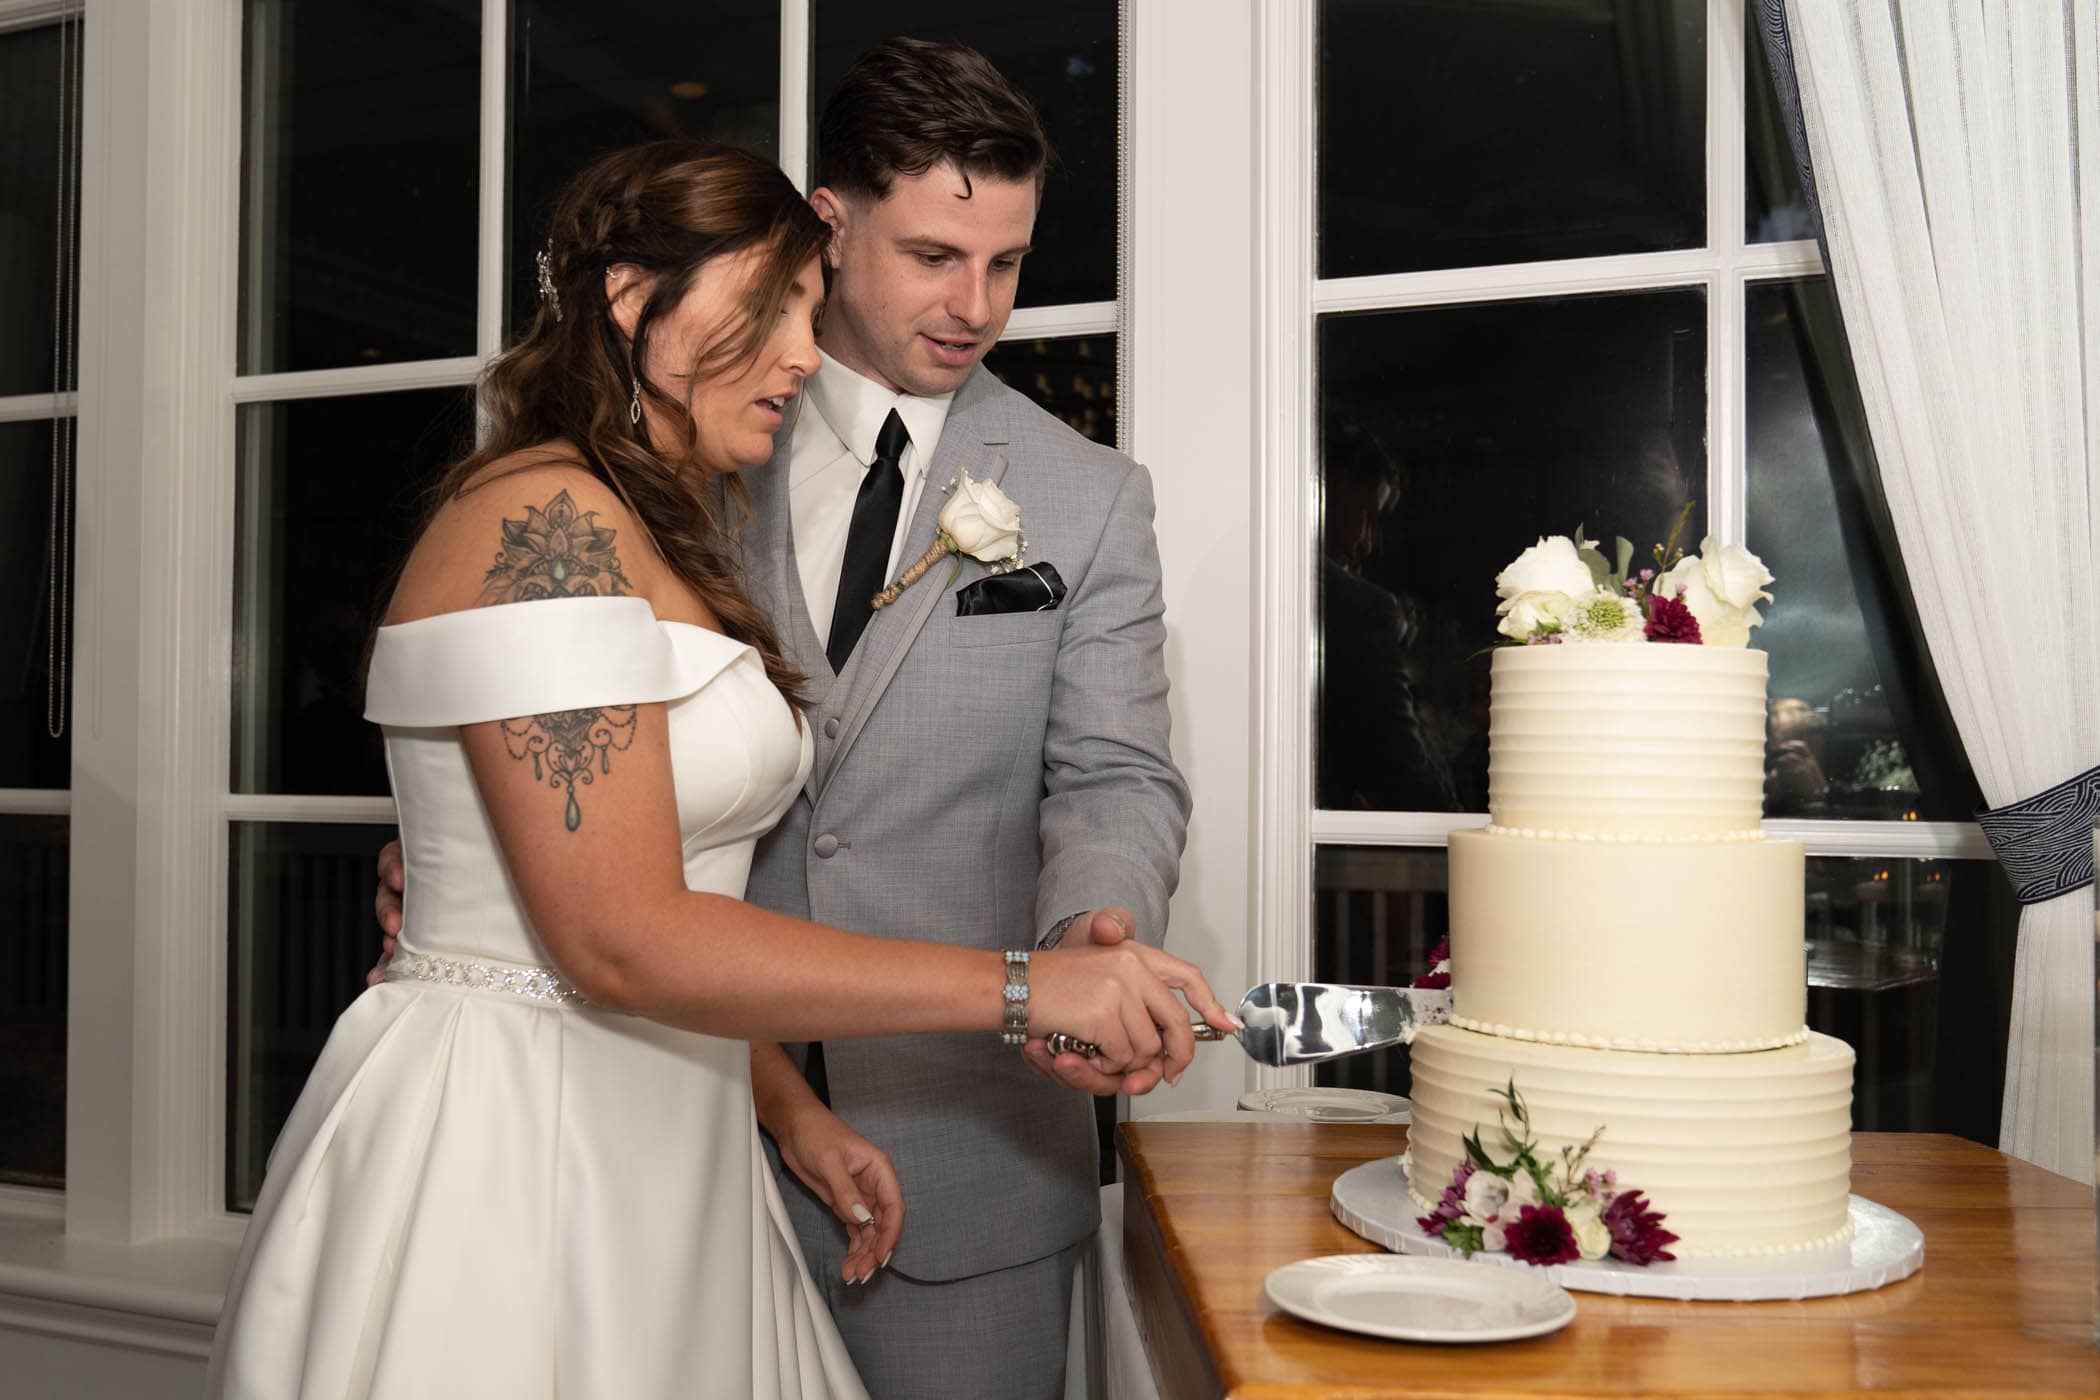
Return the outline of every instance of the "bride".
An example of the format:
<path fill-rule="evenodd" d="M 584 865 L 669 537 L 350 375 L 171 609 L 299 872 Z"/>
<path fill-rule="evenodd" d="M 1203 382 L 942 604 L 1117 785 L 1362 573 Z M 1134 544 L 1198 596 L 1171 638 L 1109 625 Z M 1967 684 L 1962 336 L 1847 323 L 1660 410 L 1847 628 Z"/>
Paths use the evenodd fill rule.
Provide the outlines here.
<path fill-rule="evenodd" d="M 1195 967 L 1134 942 L 1022 956 L 838 932 L 741 903 L 755 839 L 786 811 L 812 763 L 794 675 L 727 553 L 724 505 L 739 498 L 734 471 L 768 461 L 788 403 L 815 367 L 826 227 L 774 166 L 729 148 L 673 141 L 610 154 L 578 175 L 558 203 L 540 265 L 542 308 L 522 340 L 489 368 L 482 391 L 487 444 L 449 472 L 399 582 L 371 656 L 367 716 L 383 725 L 414 903 L 391 973 L 342 1015 L 276 1146 L 215 1339 L 207 1392 L 215 1396 L 859 1397 L 863 1391 L 805 1267 L 760 1148 L 747 1043 L 900 1034 L 1065 1030 L 1100 1046 L 1103 1071 L 1160 1063 L 1176 1078 L 1194 1051 L 1178 987 L 1212 1024 L 1231 1023 Z M 810 1098 L 801 1118 L 861 1169 L 856 1188 L 829 1193 L 856 1241 L 845 1268 L 863 1279 L 885 1260 L 903 1209 L 886 1158 Z"/>

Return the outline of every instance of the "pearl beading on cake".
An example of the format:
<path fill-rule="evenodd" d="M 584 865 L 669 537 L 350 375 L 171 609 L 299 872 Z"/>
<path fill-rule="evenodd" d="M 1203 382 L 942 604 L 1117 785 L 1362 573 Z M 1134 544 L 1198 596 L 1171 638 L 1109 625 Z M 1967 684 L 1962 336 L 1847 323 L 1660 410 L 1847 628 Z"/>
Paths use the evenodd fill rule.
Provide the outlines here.
<path fill-rule="evenodd" d="M 1671 1044 L 1636 1038 L 1591 1036 L 1576 1032 L 1542 1031 L 1496 1024 L 1454 1014 L 1449 1023 L 1460 1028 L 1500 1038 L 1577 1048 L 1688 1055 L 1749 1053 L 1797 1045 L 1808 1039 L 1809 1029 L 1806 1025 L 1782 1037 L 1753 1040 L 1736 1040 Z"/>
<path fill-rule="evenodd" d="M 1640 832 L 1586 832 L 1511 826 L 1491 824 L 1484 828 L 1487 834 L 1528 839 L 1608 843 L 1702 844 L 1759 841 L 1766 839 L 1761 829 L 1682 834 L 1664 834 Z"/>
<path fill-rule="evenodd" d="M 481 962 L 427 954 L 417 954 L 396 960 L 386 971 L 385 981 L 411 980 L 478 991 L 494 992 L 554 1006 L 587 1005 L 581 994 L 553 969 Z"/>

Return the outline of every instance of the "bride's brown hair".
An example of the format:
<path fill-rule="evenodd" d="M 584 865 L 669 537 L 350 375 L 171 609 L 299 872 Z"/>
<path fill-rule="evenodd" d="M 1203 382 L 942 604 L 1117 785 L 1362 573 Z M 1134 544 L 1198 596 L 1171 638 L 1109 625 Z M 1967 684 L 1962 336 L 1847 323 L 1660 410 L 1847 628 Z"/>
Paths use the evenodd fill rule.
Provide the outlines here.
<path fill-rule="evenodd" d="M 519 339 L 483 372 L 478 401 L 486 432 L 479 448 L 449 469 L 432 490 L 432 510 L 484 483 L 488 466 L 531 448 L 564 443 L 578 461 L 620 497 L 669 567 L 710 609 L 727 635 L 756 649 L 773 684 L 799 704 L 804 678 L 786 661 L 775 627 L 741 582 L 734 537 L 749 503 L 734 471 L 698 481 L 692 461 L 697 431 L 686 405 L 644 377 L 640 386 L 672 440 L 661 452 L 629 417 L 636 367 L 646 364 L 650 331 L 681 302 L 703 265 L 716 258 L 758 250 L 741 317 L 701 351 L 692 369 L 696 378 L 725 373 L 749 362 L 762 350 L 796 276 L 827 243 L 829 230 L 777 166 L 750 152 L 711 143 L 677 140 L 626 148 L 600 157 L 570 180 L 552 209 L 539 308 Z M 635 266 L 654 281 L 629 343 L 610 315 L 605 270 L 620 263 Z"/>

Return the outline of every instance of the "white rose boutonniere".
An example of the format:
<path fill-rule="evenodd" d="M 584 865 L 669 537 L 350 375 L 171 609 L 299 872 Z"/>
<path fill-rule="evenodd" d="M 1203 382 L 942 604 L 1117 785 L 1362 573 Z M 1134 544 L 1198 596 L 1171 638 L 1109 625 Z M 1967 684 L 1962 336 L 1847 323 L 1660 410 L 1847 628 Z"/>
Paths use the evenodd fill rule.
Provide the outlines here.
<path fill-rule="evenodd" d="M 990 565 L 996 574 L 1019 569 L 1026 546 L 1019 508 L 994 482 L 973 480 L 965 470 L 950 487 L 951 497 L 939 515 L 936 541 L 891 584 L 871 599 L 876 610 L 893 603 L 941 559 L 951 554 L 967 555 Z"/>

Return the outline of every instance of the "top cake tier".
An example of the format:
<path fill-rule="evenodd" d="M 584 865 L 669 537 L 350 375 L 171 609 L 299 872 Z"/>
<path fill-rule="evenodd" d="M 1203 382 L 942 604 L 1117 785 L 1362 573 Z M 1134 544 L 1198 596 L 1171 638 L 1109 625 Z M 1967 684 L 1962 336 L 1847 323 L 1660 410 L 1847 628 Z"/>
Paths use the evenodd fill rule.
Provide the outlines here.
<path fill-rule="evenodd" d="M 1766 721 L 1766 657 L 1762 651 L 1698 645 L 1516 645 L 1493 653 L 1489 801 L 1492 822 L 1502 829 L 1580 837 L 1697 840 L 1755 838 L 1761 831 Z"/>

